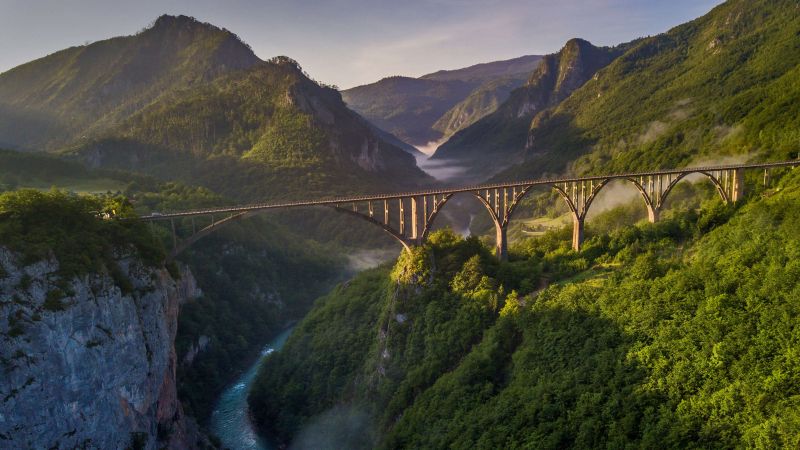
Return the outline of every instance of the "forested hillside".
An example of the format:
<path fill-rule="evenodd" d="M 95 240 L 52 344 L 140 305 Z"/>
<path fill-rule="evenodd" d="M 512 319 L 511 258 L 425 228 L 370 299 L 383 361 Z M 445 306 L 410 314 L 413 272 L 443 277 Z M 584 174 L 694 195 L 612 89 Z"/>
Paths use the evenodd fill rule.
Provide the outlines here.
<path fill-rule="evenodd" d="M 332 446 L 358 448 L 566 448 L 630 447 L 635 448 L 793 448 L 800 445 L 800 360 L 797 353 L 800 238 L 800 173 L 795 169 L 775 188 L 753 192 L 748 204 L 729 207 L 712 198 L 699 207 L 675 205 L 660 223 L 609 227 L 618 211 L 607 212 L 588 224 L 589 238 L 580 253 L 569 251 L 569 229 L 514 243 L 509 263 L 498 264 L 476 238 L 463 240 L 443 231 L 434 234 L 426 247 L 402 256 L 393 268 L 379 268 L 342 285 L 321 300 L 295 330 L 284 350 L 268 360 L 249 399 L 258 422 L 285 441 L 334 438 Z"/>
<path fill-rule="evenodd" d="M 500 105 L 497 110 L 458 132 L 436 150 L 433 159 L 451 160 L 453 164 L 468 164 L 472 177 L 486 177 L 501 169 L 517 163 L 521 160 L 528 130 L 532 121 L 560 103 L 590 79 L 624 50 L 625 46 L 611 48 L 597 47 L 582 39 L 572 39 L 557 53 L 545 56 L 539 66 L 524 85 L 512 91 L 507 100 Z"/>
<path fill-rule="evenodd" d="M 164 16 L 136 35 L 110 39 L 58 52 L 0 74 L 0 141 L 21 150 L 48 151 L 65 154 L 91 166 L 146 173 L 163 179 L 205 186 L 229 197 L 247 200 L 288 197 L 407 188 L 431 181 L 416 165 L 413 157 L 393 143 L 394 138 L 376 129 L 345 106 L 338 91 L 311 80 L 295 61 L 283 56 L 262 62 L 234 33 L 185 16 Z"/>
<path fill-rule="evenodd" d="M 795 1 L 755 1 L 729 0 L 700 18 L 674 28 L 665 33 L 626 44 L 626 51 L 561 103 L 534 116 L 515 138 L 513 146 L 501 152 L 493 151 L 501 139 L 493 139 L 481 148 L 496 157 L 508 151 L 516 152 L 524 163 L 510 168 L 497 178 L 534 177 L 545 172 L 596 173 L 679 166 L 717 160 L 725 156 L 752 157 L 777 160 L 796 156 L 799 141 L 800 69 L 800 12 Z M 479 168 L 482 159 L 470 156 L 461 161 Z M 480 130 L 480 122 L 460 132 L 463 137 Z M 455 152 L 444 152 L 456 142 L 455 138 L 438 151 L 456 158 Z M 471 139 L 460 147 L 468 148 L 484 141 Z"/>

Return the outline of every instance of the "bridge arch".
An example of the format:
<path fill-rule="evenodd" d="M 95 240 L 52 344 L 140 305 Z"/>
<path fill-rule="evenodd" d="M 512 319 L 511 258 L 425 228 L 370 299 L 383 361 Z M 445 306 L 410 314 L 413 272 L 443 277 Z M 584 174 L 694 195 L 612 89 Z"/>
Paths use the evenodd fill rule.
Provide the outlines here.
<path fill-rule="evenodd" d="M 698 170 L 689 170 L 669 175 L 666 179 L 667 182 L 665 187 L 663 176 L 649 177 L 645 181 L 645 177 L 640 177 L 638 180 L 634 177 L 625 177 L 624 179 L 632 183 L 640 193 L 646 205 L 648 212 L 648 219 L 651 223 L 655 223 L 659 218 L 661 210 L 663 207 L 669 194 L 677 184 L 688 176 L 695 174 L 699 174 L 704 176 L 712 183 L 723 202 L 728 203 L 733 200 L 734 193 L 729 194 L 726 190 L 725 185 L 740 183 L 736 179 L 737 175 L 732 175 L 726 171 L 717 176 L 712 171 Z"/>
<path fill-rule="evenodd" d="M 486 198 L 477 191 L 471 192 L 463 192 L 463 194 L 468 194 L 468 196 L 476 199 L 487 211 L 496 229 L 496 249 L 498 258 L 504 258 L 507 252 L 506 235 L 506 228 L 502 217 L 498 215 L 498 211 L 492 206 Z M 450 194 L 443 197 L 428 217 L 426 217 L 424 229 L 421 238 L 421 243 L 427 239 L 433 227 L 435 220 L 447 202 L 457 194 Z"/>
<path fill-rule="evenodd" d="M 590 207 L 597 195 L 608 183 L 613 178 L 606 178 L 594 180 L 568 183 L 564 183 L 563 187 L 555 182 L 552 186 L 566 202 L 573 215 L 573 225 L 572 246 L 575 251 L 579 251 L 584 238 L 584 227 L 586 215 Z"/>
<path fill-rule="evenodd" d="M 396 231 L 390 226 L 363 214 L 338 206 L 334 206 L 333 209 L 337 212 L 350 215 L 367 221 L 378 226 L 395 239 L 402 245 L 405 250 L 410 250 L 410 247 L 414 245 L 414 243 L 409 241 L 407 238 Z"/>
<path fill-rule="evenodd" d="M 710 180 L 725 203 L 735 203 L 742 197 L 744 186 L 743 171 L 750 169 L 764 170 L 766 185 L 770 169 L 800 167 L 800 159 L 781 162 L 714 166 L 632 173 L 614 174 L 598 177 L 547 179 L 468 186 L 459 188 L 433 189 L 385 195 L 369 195 L 298 201 L 268 202 L 184 211 L 166 214 L 154 213 L 148 216 L 118 220 L 170 221 L 172 226 L 173 244 L 172 258 L 192 244 L 227 223 L 258 211 L 315 206 L 328 206 L 364 219 L 382 228 L 406 248 L 420 244 L 426 239 L 439 212 L 449 199 L 457 193 L 468 193 L 477 198 L 489 212 L 497 230 L 498 258 L 506 259 L 505 231 L 510 219 L 523 198 L 536 186 L 553 187 L 563 199 L 572 213 L 575 224 L 572 247 L 579 249 L 583 234 L 583 221 L 596 196 L 610 180 L 618 179 L 630 181 L 642 196 L 648 209 L 650 221 L 656 221 L 666 199 L 678 182 L 694 173 L 701 174 Z M 192 235 L 178 244 L 174 220 L 192 217 Z M 399 212 L 394 218 L 400 225 L 395 228 L 390 220 L 388 202 L 399 202 Z M 194 226 L 194 217 L 211 217 L 211 225 L 197 231 Z M 384 221 L 374 216 L 373 203 L 383 203 Z M 357 203 L 368 205 L 368 214 L 358 210 Z M 352 203 L 352 211 L 340 206 Z M 225 218 L 214 221 L 215 215 Z"/>

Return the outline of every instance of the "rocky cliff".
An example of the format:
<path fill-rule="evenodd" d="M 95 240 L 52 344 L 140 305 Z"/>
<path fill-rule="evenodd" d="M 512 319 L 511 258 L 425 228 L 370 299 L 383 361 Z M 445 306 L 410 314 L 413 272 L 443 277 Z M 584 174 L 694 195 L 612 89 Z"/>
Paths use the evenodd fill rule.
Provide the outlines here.
<path fill-rule="evenodd" d="M 178 281 L 164 269 L 147 266 L 137 259 L 123 254 L 115 258 L 119 269 L 113 273 L 95 273 L 70 279 L 60 277 L 58 260 L 51 259 L 27 265 L 14 253 L 0 246 L 0 365 L 0 448 L 194 448 L 198 440 L 196 426 L 184 416 L 176 394 L 175 370 L 177 361 L 174 346 L 179 305 L 196 294 L 193 279 L 186 271 Z"/>

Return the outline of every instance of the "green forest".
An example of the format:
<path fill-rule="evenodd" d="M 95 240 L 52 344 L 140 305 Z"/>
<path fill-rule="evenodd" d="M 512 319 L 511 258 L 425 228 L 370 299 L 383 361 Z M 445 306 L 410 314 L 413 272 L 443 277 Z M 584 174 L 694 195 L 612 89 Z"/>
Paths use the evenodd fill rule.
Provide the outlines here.
<path fill-rule="evenodd" d="M 649 223 L 641 197 L 628 203 L 618 189 L 627 181 L 611 180 L 592 204 L 581 251 L 572 250 L 569 209 L 549 184 L 530 190 L 508 227 L 509 261 L 499 262 L 494 253 L 494 225 L 480 204 L 468 205 L 469 188 L 443 211 L 427 241 L 386 264 L 356 274 L 354 253 L 400 246 L 379 227 L 322 206 L 263 211 L 231 223 L 190 246 L 173 261 L 167 258 L 176 241 L 213 222 L 209 216 L 141 223 L 136 216 L 245 203 L 396 192 L 475 183 L 606 174 L 800 158 L 800 7 L 797 0 L 728 0 L 698 18 L 659 34 L 605 48 L 575 37 L 533 69 L 496 78 L 458 79 L 480 68 L 438 72 L 416 79 L 397 76 L 346 91 L 314 81 L 293 58 L 282 56 L 263 61 L 232 32 L 187 16 L 162 16 L 136 34 L 71 47 L 0 73 L 0 248 L 13 264 L 0 261 L 0 280 L 12 280 L 0 305 L 3 340 L 35 345 L 32 332 L 51 318 L 68 322 L 75 278 L 107 273 L 122 293 L 138 295 L 123 269 L 127 257 L 162 269 L 189 292 L 180 307 L 175 342 L 161 342 L 177 359 L 163 383 L 176 388 L 181 414 L 214 445 L 210 419 L 222 392 L 258 361 L 266 343 L 291 328 L 286 347 L 266 358 L 248 395 L 249 418 L 280 447 L 381 449 L 644 448 L 800 448 L 800 168 L 745 171 L 745 197 L 732 205 L 721 201 L 710 181 L 686 177 L 672 189 L 656 223 Z M 427 167 L 452 170 L 455 178 L 435 180 L 415 165 L 414 148 L 399 139 L 433 145 L 443 133 L 455 133 Z M 19 293 L 37 285 L 36 263 L 47 260 L 59 263 L 32 314 L 25 315 Z M 184 430 L 161 428 L 161 420 L 148 431 L 159 442 Z M 3 397 L 38 388 L 21 378 Z M 0 443 L 32 423 L 1 429 Z M 62 422 L 76 415 L 65 407 L 50 415 Z M 6 370 L 22 358 L 10 352 L 0 362 Z M 470 238 L 442 226 L 468 224 Z M 61 436 L 62 442 L 84 436 L 80 427 Z M 44 362 L 54 356 L 49 345 L 39 345 Z"/>
<path fill-rule="evenodd" d="M 313 435 L 321 416 L 333 421 L 325 430 L 335 435 L 334 445 L 357 448 L 796 448 L 800 443 L 800 347 L 798 289 L 800 245 L 800 173 L 792 171 L 774 188 L 753 192 L 747 204 L 727 205 L 712 197 L 696 207 L 673 207 L 659 223 L 609 227 L 626 208 L 611 209 L 587 224 L 589 237 L 580 253 L 569 250 L 569 229 L 515 242 L 509 263 L 496 263 L 487 246 L 475 238 L 462 239 L 445 230 L 435 233 L 425 247 L 403 255 L 393 267 L 385 266 L 360 275 L 319 300 L 310 314 L 296 327 L 285 348 L 267 360 L 250 395 L 251 409 L 261 427 L 284 442 Z M 334 420 L 324 413 L 337 410 Z"/>

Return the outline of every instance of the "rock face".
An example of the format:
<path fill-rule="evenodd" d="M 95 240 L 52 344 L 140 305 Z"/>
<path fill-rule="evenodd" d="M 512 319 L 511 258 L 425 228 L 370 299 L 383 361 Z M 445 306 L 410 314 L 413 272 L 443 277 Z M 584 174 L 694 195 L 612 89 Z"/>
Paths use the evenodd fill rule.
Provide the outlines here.
<path fill-rule="evenodd" d="M 165 269 L 146 267 L 134 258 L 122 257 L 118 260 L 121 275 L 94 274 L 64 281 L 57 273 L 58 263 L 54 259 L 23 267 L 16 255 L 0 247 L 0 364 L 0 448 L 162 448 L 192 448 L 197 441 L 195 426 L 185 419 L 177 398 L 175 378 L 176 356 L 174 345 L 179 305 L 192 290 L 192 284 L 175 281 Z M 121 276 L 131 281 L 125 292 L 115 283 Z"/>

